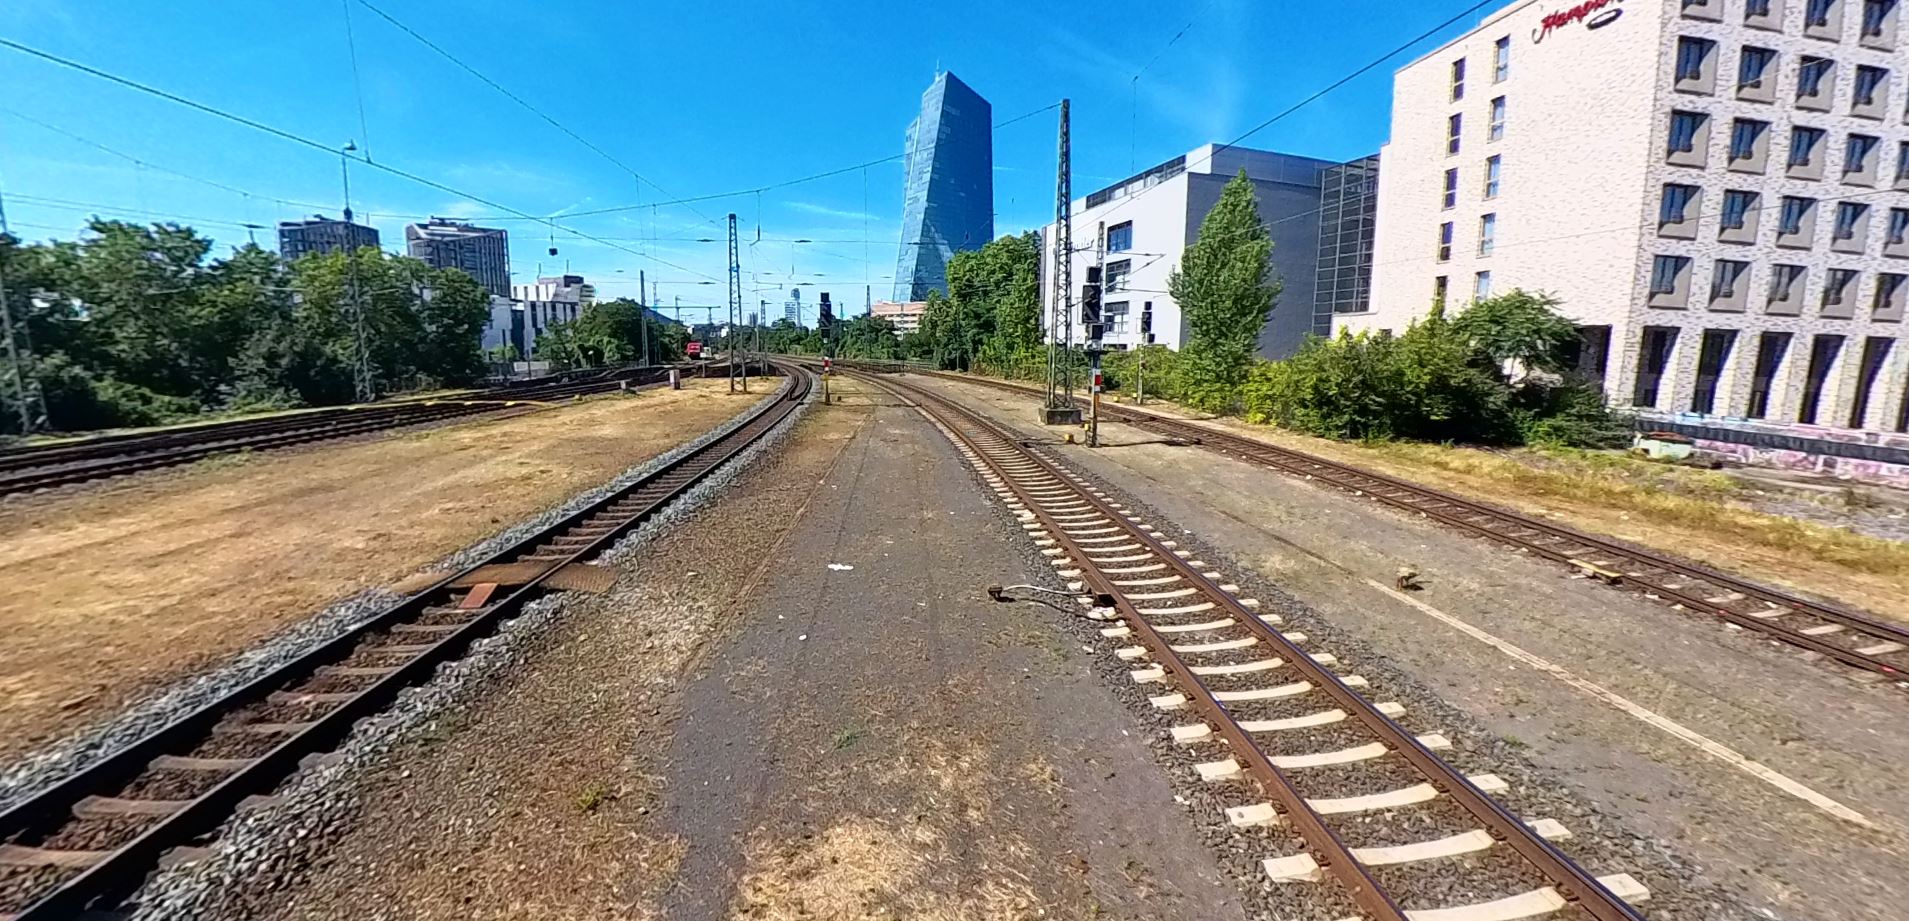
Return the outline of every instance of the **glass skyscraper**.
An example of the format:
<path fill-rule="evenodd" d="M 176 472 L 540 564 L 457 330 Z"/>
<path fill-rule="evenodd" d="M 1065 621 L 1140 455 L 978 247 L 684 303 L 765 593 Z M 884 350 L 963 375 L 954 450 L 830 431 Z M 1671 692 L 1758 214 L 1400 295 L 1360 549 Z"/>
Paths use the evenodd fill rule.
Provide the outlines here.
<path fill-rule="evenodd" d="M 946 265 L 953 252 L 979 249 L 993 238 L 992 185 L 992 136 L 991 105 L 952 73 L 941 73 L 924 94 L 921 114 L 908 128 L 905 168 L 905 191 L 902 243 L 897 266 L 895 296 L 898 301 L 924 300 L 930 290 L 947 291 Z"/>

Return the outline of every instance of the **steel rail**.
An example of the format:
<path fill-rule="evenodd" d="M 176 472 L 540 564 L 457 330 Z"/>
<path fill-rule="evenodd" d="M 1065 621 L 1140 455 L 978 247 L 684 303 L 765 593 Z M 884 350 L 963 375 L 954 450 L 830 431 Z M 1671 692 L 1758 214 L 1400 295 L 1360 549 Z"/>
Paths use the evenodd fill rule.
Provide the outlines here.
<path fill-rule="evenodd" d="M 1760 613 L 1736 610 L 1713 599 L 1736 593 L 1739 601 L 1756 600 L 1774 609 L 1789 610 L 1902 646 L 1909 656 L 1909 629 L 1829 603 L 1814 600 L 1608 538 L 1596 536 L 1423 485 L 1214 428 L 1128 406 L 1102 405 L 1102 417 L 1190 441 L 1206 449 L 1232 454 L 1298 476 L 1326 481 L 1337 487 L 1362 494 L 1404 511 L 1418 513 L 1465 531 L 1574 567 L 1599 554 L 1635 562 L 1634 571 L 1624 573 L 1620 584 L 1712 616 L 1857 668 L 1901 681 L 1906 666 L 1774 622 Z M 1010 382 L 902 367 L 906 372 L 1027 395 L 1037 392 Z M 1693 592 L 1671 580 L 1652 576 L 1652 569 L 1715 586 L 1716 592 Z M 1566 543 L 1555 546 L 1495 528 L 1493 524 Z M 1582 547 L 1587 552 L 1573 553 L 1558 549 L 1568 544 Z"/>
<path fill-rule="evenodd" d="M 624 384 L 622 380 L 593 380 L 477 394 L 462 398 L 408 402 L 206 426 L 139 436 L 108 436 L 111 440 L 98 443 L 87 441 L 0 453 L 0 495 L 80 483 L 184 464 L 227 453 L 269 450 L 475 416 L 492 415 L 550 400 L 607 392 Z"/>
<path fill-rule="evenodd" d="M 1642 921 L 1642 917 L 1626 902 L 1511 813 L 1324 666 L 1149 533 L 1135 526 L 1107 501 L 1074 484 L 1072 475 L 1039 453 L 1020 446 L 1017 436 L 976 413 L 920 388 L 891 381 L 878 382 L 920 406 L 988 464 L 1081 566 L 1082 578 L 1098 593 L 1114 598 L 1123 620 L 1142 637 L 1162 668 L 1191 691 L 1190 698 L 1214 722 L 1235 753 L 1245 757 L 1269 795 L 1275 798 L 1314 850 L 1314 860 L 1337 877 L 1360 907 L 1383 921 L 1406 917 L 1396 905 L 1246 732 L 1112 583 L 1096 573 L 1086 554 L 969 432 L 961 431 L 964 424 L 1041 469 L 1049 480 L 1068 486 L 1079 499 L 1122 528 L 1124 537 L 1140 543 L 1219 608 L 1283 654 L 1305 679 L 1321 689 L 1391 751 L 1397 752 L 1430 784 L 1482 824 L 1494 840 L 1506 843 L 1555 888 L 1561 897 L 1598 921 Z"/>
<path fill-rule="evenodd" d="M 88 797 L 111 795 L 150 770 L 158 757 L 197 748 L 234 714 L 321 674 L 320 669 L 376 647 L 366 641 L 472 596 L 456 584 L 489 565 L 535 558 L 549 563 L 543 573 L 500 598 L 472 608 L 468 620 L 311 721 L 301 724 L 270 750 L 243 758 L 247 762 L 203 793 L 177 802 L 179 806 L 131 839 L 103 853 L 77 873 L 10 914 L 0 907 L 0 917 L 13 921 L 53 921 L 111 905 L 133 893 L 164 854 L 210 834 L 250 796 L 267 792 L 296 770 L 304 756 L 331 750 L 350 733 L 356 720 L 384 709 L 404 689 L 427 681 L 440 663 L 450 661 L 545 591 L 544 581 L 560 568 L 591 559 L 774 428 L 811 392 L 813 378 L 804 368 L 782 364 L 792 381 L 788 395 L 755 409 L 730 432 L 452 576 L 405 599 L 348 632 L 314 648 L 0 813 L 0 844 L 35 848 L 60 828 L 85 820 L 74 811 Z"/>

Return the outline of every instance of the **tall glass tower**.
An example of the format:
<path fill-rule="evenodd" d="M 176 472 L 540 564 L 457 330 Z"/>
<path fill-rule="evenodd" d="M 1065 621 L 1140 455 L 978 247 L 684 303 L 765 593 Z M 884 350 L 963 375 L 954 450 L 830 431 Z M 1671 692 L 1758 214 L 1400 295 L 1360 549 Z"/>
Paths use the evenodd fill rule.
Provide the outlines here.
<path fill-rule="evenodd" d="M 953 252 L 979 249 L 993 238 L 991 105 L 951 73 L 943 72 L 924 93 L 921 113 L 907 131 L 903 233 L 897 268 L 895 297 L 899 302 L 924 300 L 930 290 L 947 291 L 946 265 Z"/>

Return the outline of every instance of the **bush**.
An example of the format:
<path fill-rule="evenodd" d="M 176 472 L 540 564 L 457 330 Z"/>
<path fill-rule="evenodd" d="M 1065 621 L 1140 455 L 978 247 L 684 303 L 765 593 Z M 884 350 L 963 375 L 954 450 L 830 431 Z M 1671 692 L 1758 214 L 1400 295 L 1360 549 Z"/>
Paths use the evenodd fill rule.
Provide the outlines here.
<path fill-rule="evenodd" d="M 1634 427 L 1633 416 L 1609 408 L 1599 383 L 1589 379 L 1567 378 L 1556 382 L 1528 382 L 1517 390 L 1514 417 L 1523 443 L 1551 447 L 1620 448 L 1629 445 Z"/>
<path fill-rule="evenodd" d="M 1406 437 L 1419 440 L 1496 442 L 1516 438 L 1506 387 L 1469 361 L 1471 353 L 1436 315 L 1408 329 L 1403 336 L 1342 334 L 1337 340 L 1310 340 L 1295 357 L 1279 362 L 1261 362 L 1250 371 L 1241 395 L 1247 421 L 1273 423 L 1309 434 L 1346 439 Z"/>

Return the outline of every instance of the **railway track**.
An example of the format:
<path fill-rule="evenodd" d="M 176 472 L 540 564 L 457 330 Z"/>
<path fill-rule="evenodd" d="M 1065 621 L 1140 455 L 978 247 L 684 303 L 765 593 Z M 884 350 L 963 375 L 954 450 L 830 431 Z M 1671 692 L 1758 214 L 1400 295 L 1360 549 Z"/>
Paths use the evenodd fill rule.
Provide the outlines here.
<path fill-rule="evenodd" d="M 1440 490 L 1130 406 L 1102 404 L 1103 417 L 1346 491 L 1573 568 L 1588 577 L 1656 599 L 1683 610 L 1704 614 L 1866 672 L 1901 682 L 1909 681 L 1909 629 L 1835 604 L 1811 599 L 1613 539 L 1596 536 Z M 929 371 L 927 375 L 1027 395 L 1037 392 L 1014 383 Z"/>
<path fill-rule="evenodd" d="M 39 490 L 174 466 L 228 453 L 268 450 L 516 409 L 530 404 L 612 391 L 627 383 L 647 383 L 659 379 L 665 368 L 631 377 L 576 380 L 492 389 L 460 398 L 342 407 L 273 418 L 212 424 L 164 432 L 115 436 L 0 452 L 0 495 Z"/>
<path fill-rule="evenodd" d="M 308 756 L 330 751 L 349 734 L 356 721 L 385 709 L 403 689 L 427 682 L 441 663 L 457 659 L 472 644 L 563 580 L 604 574 L 587 563 L 788 417 L 810 393 L 812 377 L 805 369 L 784 365 L 792 380 L 788 394 L 757 409 L 734 430 L 468 569 L 405 599 L 361 625 L 0 813 L 0 921 L 71 919 L 89 910 L 111 908 L 133 892 L 168 853 L 204 843 L 248 797 L 269 793 Z"/>
<path fill-rule="evenodd" d="M 1466 776 L 1434 752 L 1451 744 L 1437 732 L 1409 732 L 1399 721 L 1412 719 L 1398 703 L 1368 701 L 1363 677 L 1337 674 L 1333 654 L 1306 650 L 1307 636 L 1281 630 L 1279 615 L 1263 613 L 1220 573 L 1042 451 L 1022 446 L 1016 434 L 931 392 L 890 379 L 876 381 L 917 405 L 950 439 L 1009 509 L 1091 615 L 1108 623 L 1101 635 L 1126 645 L 1115 653 L 1130 664 L 1132 681 L 1156 691 L 1151 703 L 1180 721 L 1171 735 L 1192 756 L 1198 776 L 1237 793 L 1226 814 L 1235 827 L 1266 832 L 1252 839 L 1269 851 L 1259 865 L 1274 886 L 1335 885 L 1349 913 L 1376 921 L 1502 921 L 1550 915 L 1611 921 L 1640 921 L 1630 903 L 1646 899 L 1649 891 L 1625 873 L 1594 876 L 1550 843 L 1571 833 L 1555 819 L 1514 816 L 1489 794 L 1504 784 L 1493 775 Z"/>

